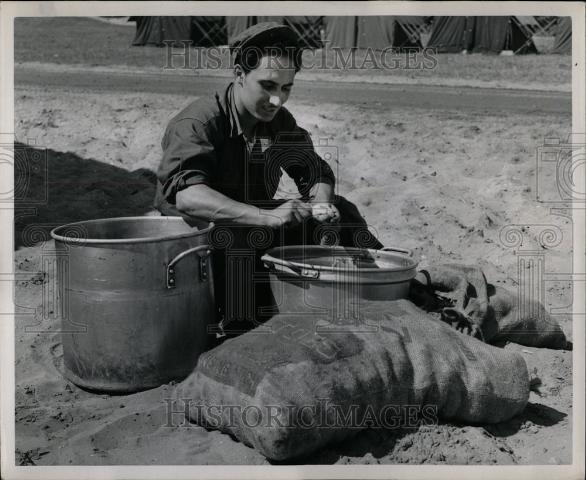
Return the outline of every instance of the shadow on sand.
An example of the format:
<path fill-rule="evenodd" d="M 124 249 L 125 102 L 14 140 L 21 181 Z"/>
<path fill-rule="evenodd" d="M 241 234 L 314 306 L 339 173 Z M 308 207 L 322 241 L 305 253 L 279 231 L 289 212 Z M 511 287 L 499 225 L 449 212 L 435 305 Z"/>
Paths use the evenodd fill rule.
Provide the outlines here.
<path fill-rule="evenodd" d="M 525 423 L 529 421 L 536 425 L 548 427 L 557 424 L 567 417 L 567 414 L 542 404 L 534 403 L 528 403 L 523 412 L 510 420 L 499 424 L 485 426 L 484 429 L 495 437 L 507 437 L 515 434 L 522 429 Z"/>
<path fill-rule="evenodd" d="M 50 239 L 50 231 L 57 226 L 72 222 L 102 218 L 145 215 L 153 210 L 152 204 L 155 192 L 156 174 L 146 169 L 131 171 L 91 159 L 84 159 L 73 153 L 37 148 L 18 143 L 15 147 L 15 180 L 14 195 L 15 249 L 32 246 Z"/>

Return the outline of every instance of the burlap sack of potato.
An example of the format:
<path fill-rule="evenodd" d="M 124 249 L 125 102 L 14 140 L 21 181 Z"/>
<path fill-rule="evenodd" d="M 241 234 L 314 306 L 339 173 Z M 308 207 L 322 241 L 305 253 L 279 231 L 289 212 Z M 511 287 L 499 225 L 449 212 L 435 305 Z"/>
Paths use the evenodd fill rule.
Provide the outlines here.
<path fill-rule="evenodd" d="M 523 410 L 529 398 L 529 378 L 525 361 L 519 354 L 494 347 L 458 332 L 430 316 L 407 300 L 388 302 L 369 302 L 360 309 L 360 321 L 353 325 L 334 325 L 326 318 L 280 314 L 258 328 L 226 342 L 201 356 L 193 373 L 176 388 L 177 399 L 189 403 L 188 415 L 193 422 L 228 433 L 272 459 L 283 460 L 312 452 L 329 443 L 342 440 L 369 426 L 390 428 L 404 426 L 400 412 L 409 406 L 429 421 L 435 422 L 437 417 L 467 423 L 495 423 L 505 421 Z"/>
<path fill-rule="evenodd" d="M 441 264 L 430 266 L 420 271 L 411 285 L 410 300 L 428 312 L 437 312 L 445 322 L 488 343 L 513 342 L 532 347 L 543 347 L 563 350 L 567 345 L 566 336 L 556 320 L 548 314 L 542 304 L 534 299 L 516 295 L 501 287 L 490 284 L 479 267 L 455 264 Z"/>

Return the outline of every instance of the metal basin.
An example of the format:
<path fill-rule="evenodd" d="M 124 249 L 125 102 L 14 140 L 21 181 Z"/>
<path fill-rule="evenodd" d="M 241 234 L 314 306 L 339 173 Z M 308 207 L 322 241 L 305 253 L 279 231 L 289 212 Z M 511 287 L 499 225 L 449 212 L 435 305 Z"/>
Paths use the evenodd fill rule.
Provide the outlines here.
<path fill-rule="evenodd" d="M 336 320 L 342 317 L 353 318 L 357 316 L 361 300 L 395 300 L 408 297 L 410 281 L 415 277 L 418 263 L 409 250 L 391 247 L 379 250 L 339 247 L 307 246 L 288 246 L 271 249 L 262 257 L 263 263 L 270 271 L 272 291 L 280 313 L 323 313 L 332 314 Z"/>
<path fill-rule="evenodd" d="M 208 234 L 213 225 L 205 229 L 192 228 L 180 217 L 126 217 L 79 222 L 57 227 L 51 233 L 58 251 L 66 260 L 58 273 L 59 294 L 63 305 L 62 332 L 65 375 L 77 385 L 94 390 L 117 392 L 129 392 L 148 389 L 187 375 L 193 370 L 199 356 L 210 345 L 207 326 L 215 322 L 212 273 L 209 259 Z"/>

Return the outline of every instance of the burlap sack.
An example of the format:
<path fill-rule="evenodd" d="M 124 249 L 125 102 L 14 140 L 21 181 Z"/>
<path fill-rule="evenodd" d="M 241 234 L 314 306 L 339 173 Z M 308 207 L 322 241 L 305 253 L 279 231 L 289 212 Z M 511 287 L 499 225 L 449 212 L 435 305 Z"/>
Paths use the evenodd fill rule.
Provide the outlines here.
<path fill-rule="evenodd" d="M 532 347 L 544 347 L 558 349 L 565 349 L 567 345 L 566 336 L 558 323 L 546 310 L 543 305 L 534 299 L 516 295 L 503 288 L 489 284 L 480 268 L 473 266 L 454 264 L 431 265 L 420 271 L 411 285 L 410 300 L 428 312 L 438 312 L 443 320 L 458 329 L 489 343 L 506 342 L 513 342 Z"/>
<path fill-rule="evenodd" d="M 414 421 L 430 423 L 440 418 L 469 423 L 494 423 L 507 420 L 524 409 L 529 397 L 529 378 L 525 362 L 519 354 L 494 347 L 459 333 L 442 322 L 436 321 L 409 301 L 367 303 L 360 311 L 360 323 L 335 325 L 326 318 L 280 314 L 274 317 L 263 326 L 226 342 L 201 356 L 193 373 L 176 388 L 177 399 L 189 403 L 188 417 L 197 423 L 229 433 L 271 459 L 282 460 L 309 453 L 331 442 L 340 441 L 367 427 L 395 428 Z"/>
<path fill-rule="evenodd" d="M 488 341 L 495 343 L 505 341 L 533 347 L 539 347 L 557 349 L 564 349 L 569 348 L 567 339 L 562 329 L 558 323 L 546 310 L 542 304 L 535 300 L 527 301 L 520 301 L 518 296 L 501 287 L 496 286 L 494 290 L 494 294 L 490 297 L 489 318 L 493 315 L 494 321 L 498 327 L 496 332 Z"/>

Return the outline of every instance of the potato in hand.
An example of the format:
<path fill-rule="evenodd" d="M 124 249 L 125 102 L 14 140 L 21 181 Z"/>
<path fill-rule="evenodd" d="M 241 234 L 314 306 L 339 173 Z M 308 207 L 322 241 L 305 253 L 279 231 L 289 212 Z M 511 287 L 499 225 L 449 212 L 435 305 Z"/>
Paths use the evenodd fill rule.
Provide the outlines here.
<path fill-rule="evenodd" d="M 339 211 L 335 205 L 328 203 L 319 203 L 312 205 L 312 215 L 314 219 L 321 223 L 338 223 L 340 220 L 340 215 Z"/>

